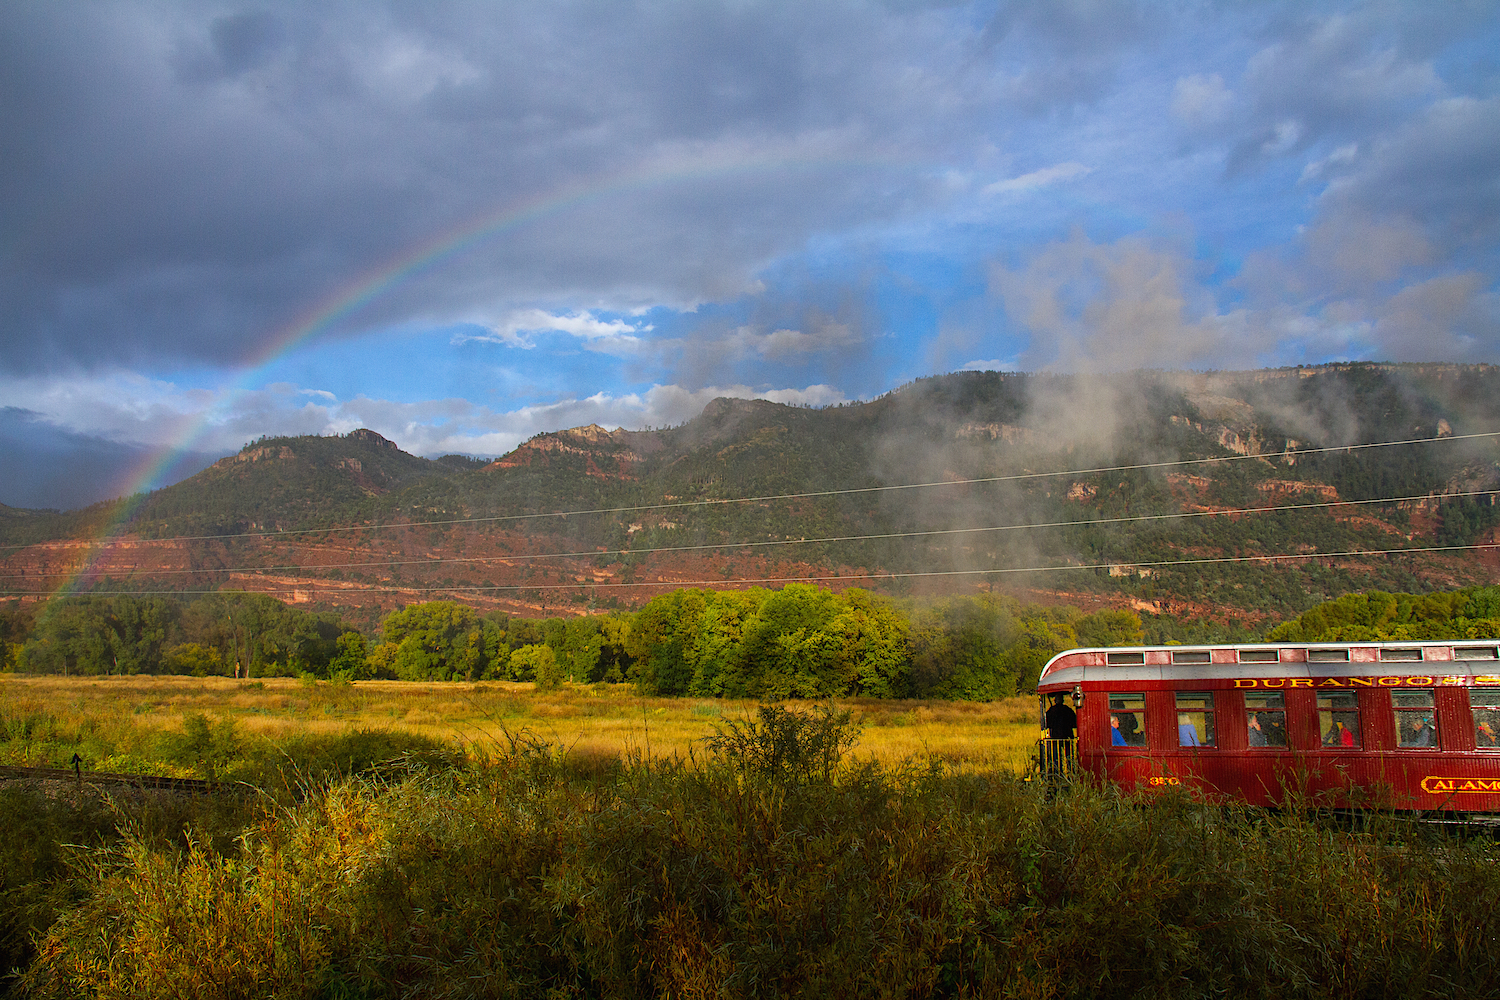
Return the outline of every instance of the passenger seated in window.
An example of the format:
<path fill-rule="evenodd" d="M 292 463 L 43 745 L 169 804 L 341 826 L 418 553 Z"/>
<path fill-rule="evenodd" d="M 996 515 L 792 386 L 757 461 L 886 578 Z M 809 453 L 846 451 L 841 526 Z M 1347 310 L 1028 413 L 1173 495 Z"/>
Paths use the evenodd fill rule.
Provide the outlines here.
<path fill-rule="evenodd" d="M 1144 746 L 1144 740 L 1139 731 L 1139 725 L 1136 713 L 1128 712 L 1119 716 L 1119 733 L 1127 746 Z"/>
<path fill-rule="evenodd" d="M 1435 731 L 1430 716 L 1420 716 L 1414 720 L 1408 737 L 1400 744 L 1405 747 L 1431 747 L 1435 745 L 1434 737 Z"/>
<path fill-rule="evenodd" d="M 1178 714 L 1178 720 L 1179 742 L 1180 746 L 1189 747 L 1195 747 L 1202 746 L 1196 728 L 1186 714 Z"/>
<path fill-rule="evenodd" d="M 1258 713 L 1250 713 L 1248 717 L 1248 744 L 1252 747 L 1265 747 L 1270 746 L 1266 732 L 1262 729 Z"/>
<path fill-rule="evenodd" d="M 1476 724 L 1476 742 L 1479 748 L 1492 748 L 1500 747 L 1500 740 L 1491 726 L 1487 722 L 1481 721 Z"/>
<path fill-rule="evenodd" d="M 1347 728 L 1343 721 L 1335 720 L 1333 726 L 1324 737 L 1323 746 L 1333 747 L 1352 748 L 1355 744 L 1353 731 Z"/>
<path fill-rule="evenodd" d="M 1109 717 L 1111 728 L 1111 742 L 1113 746 L 1121 747 L 1128 745 L 1122 732 L 1120 718 L 1114 714 Z"/>

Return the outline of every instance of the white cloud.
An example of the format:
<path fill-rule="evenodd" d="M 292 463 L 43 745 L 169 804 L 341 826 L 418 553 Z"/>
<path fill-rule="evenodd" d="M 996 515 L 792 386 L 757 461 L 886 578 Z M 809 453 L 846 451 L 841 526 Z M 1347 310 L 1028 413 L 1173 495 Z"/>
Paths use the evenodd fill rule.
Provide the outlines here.
<path fill-rule="evenodd" d="M 1185 125 L 1197 129 L 1207 128 L 1222 120 L 1233 99 L 1233 95 L 1225 86 L 1220 73 L 1198 74 L 1179 78 L 1174 87 L 1170 108 L 1172 116 Z"/>
<path fill-rule="evenodd" d="M 984 187 L 980 193 L 987 195 L 1014 194 L 1028 191 L 1084 176 L 1092 172 L 1092 168 L 1076 162 L 1066 162 L 1015 177 L 998 181 Z"/>
<path fill-rule="evenodd" d="M 969 371 L 1000 371 L 1007 372 L 1020 370 L 1016 360 L 989 359 L 991 360 L 971 360 L 963 365 L 960 370 Z"/>
<path fill-rule="evenodd" d="M 526 335 L 547 332 L 564 333 L 586 341 L 639 342 L 638 334 L 649 332 L 654 328 L 649 324 L 632 324 L 620 319 L 608 320 L 599 318 L 591 312 L 583 311 L 561 314 L 554 314 L 538 308 L 513 311 L 500 322 L 478 324 L 488 329 L 488 334 L 460 334 L 455 338 L 455 342 L 476 341 L 497 342 L 524 349 L 532 349 L 536 344 Z"/>
<path fill-rule="evenodd" d="M 1299 179 L 1299 183 L 1304 183 L 1318 178 L 1330 168 L 1353 162 L 1358 152 L 1358 143 L 1349 143 L 1336 149 L 1327 156 L 1310 162 L 1305 166 Z"/>
<path fill-rule="evenodd" d="M 785 360 L 790 358 L 849 347 L 859 342 L 861 335 L 848 324 L 825 318 L 816 324 L 810 332 L 785 328 L 779 328 L 768 332 L 753 326 L 742 326 L 732 331 L 719 346 L 730 350 L 740 357 L 754 355 L 771 360 Z"/>

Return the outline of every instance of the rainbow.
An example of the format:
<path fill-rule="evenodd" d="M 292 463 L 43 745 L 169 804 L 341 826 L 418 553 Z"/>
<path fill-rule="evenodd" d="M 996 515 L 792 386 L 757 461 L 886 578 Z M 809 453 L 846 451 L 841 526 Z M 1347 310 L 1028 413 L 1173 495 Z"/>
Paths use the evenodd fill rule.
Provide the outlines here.
<path fill-rule="evenodd" d="M 489 240 L 549 216 L 613 196 L 697 179 L 827 167 L 881 168 L 914 166 L 909 158 L 893 156 L 860 159 L 796 156 L 739 157 L 640 170 L 573 186 L 490 212 L 441 232 L 409 248 L 338 287 L 267 336 L 223 392 L 220 409 L 250 390 L 260 371 L 329 327 L 335 321 L 355 312 L 398 285 Z M 184 454 L 192 450 L 212 427 L 212 409 L 185 421 L 174 441 L 151 452 L 125 479 L 125 499 L 95 537 L 93 554 L 55 589 L 52 596 L 68 596 L 93 580 L 101 557 L 148 495 L 152 483 L 159 481 Z"/>

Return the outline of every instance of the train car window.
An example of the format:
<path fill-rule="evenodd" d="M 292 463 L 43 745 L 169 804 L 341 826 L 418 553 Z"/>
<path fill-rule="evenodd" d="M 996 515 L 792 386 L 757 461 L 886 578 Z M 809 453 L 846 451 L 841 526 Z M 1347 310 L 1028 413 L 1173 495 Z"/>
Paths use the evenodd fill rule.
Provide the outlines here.
<path fill-rule="evenodd" d="M 1143 665 L 1145 661 L 1144 652 L 1108 652 L 1106 656 L 1106 665 Z"/>
<path fill-rule="evenodd" d="M 1455 646 L 1453 650 L 1453 656 L 1457 660 L 1496 659 L 1500 657 L 1495 646 L 1471 646 L 1467 647 Z"/>
<path fill-rule="evenodd" d="M 1215 745 L 1214 704 L 1212 692 L 1177 692 L 1176 700 L 1179 745 L 1186 747 L 1211 747 Z"/>
<path fill-rule="evenodd" d="M 1280 692 L 1248 692 L 1244 695 L 1247 714 L 1247 725 L 1248 745 L 1252 748 L 1286 748 L 1288 744 L 1286 732 L 1284 695 Z"/>
<path fill-rule="evenodd" d="M 1332 748 L 1357 748 L 1361 746 L 1361 730 L 1356 692 L 1351 691 L 1320 691 L 1317 695 L 1317 709 L 1322 746 Z"/>
<path fill-rule="evenodd" d="M 1145 699 L 1143 693 L 1112 693 L 1108 695 L 1112 747 L 1144 747 L 1146 743 L 1145 714 Z"/>
<path fill-rule="evenodd" d="M 1384 648 L 1380 650 L 1380 660 L 1385 661 L 1423 661 L 1423 650 L 1418 646 L 1417 648 Z"/>
<path fill-rule="evenodd" d="M 1211 656 L 1209 650 L 1174 650 L 1171 654 L 1171 660 L 1173 664 L 1207 664 L 1211 662 Z"/>
<path fill-rule="evenodd" d="M 1240 649 L 1239 654 L 1239 663 L 1274 663 L 1279 662 L 1279 649 Z"/>
<path fill-rule="evenodd" d="M 1349 662 L 1349 649 L 1310 649 L 1306 650 L 1308 662 Z"/>
<path fill-rule="evenodd" d="M 1481 750 L 1500 750 L 1500 690 L 1482 690 L 1470 689 L 1470 701 L 1474 722 L 1476 747 Z"/>
<path fill-rule="evenodd" d="M 1399 748 L 1434 749 L 1438 746 L 1437 725 L 1433 689 L 1420 689 L 1416 690 L 1391 691 Z"/>

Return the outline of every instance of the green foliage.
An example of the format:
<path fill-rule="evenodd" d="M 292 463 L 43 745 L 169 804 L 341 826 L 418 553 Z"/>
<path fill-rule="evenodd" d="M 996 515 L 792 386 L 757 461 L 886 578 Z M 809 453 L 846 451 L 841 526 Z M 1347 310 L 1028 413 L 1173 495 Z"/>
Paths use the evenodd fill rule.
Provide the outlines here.
<path fill-rule="evenodd" d="M 511 651 L 509 662 L 510 678 L 519 681 L 535 681 L 537 665 L 544 660 L 550 661 L 555 667 L 556 659 L 550 648 L 543 644 L 537 643 L 526 645 Z"/>
<path fill-rule="evenodd" d="M 1440 525 L 1436 534 L 1436 542 L 1441 545 L 1467 545 L 1477 540 L 1479 536 L 1500 524 L 1500 507 L 1495 504 L 1492 496 L 1458 497 L 1443 501 L 1439 507 Z"/>
<path fill-rule="evenodd" d="M 186 603 L 163 597 L 80 597 L 50 601 L 42 607 L 19 649 L 16 666 L 24 672 L 103 675 L 177 673 L 201 676 L 228 673 L 242 677 L 273 675 L 290 676 L 305 672 L 327 677 L 329 664 L 339 652 L 338 638 L 350 630 L 335 614 L 299 610 L 263 594 L 211 594 Z"/>
<path fill-rule="evenodd" d="M 792 584 L 777 592 L 755 589 L 739 591 L 678 590 L 656 598 L 637 614 L 625 646 L 634 661 L 631 677 L 648 693 L 735 697 L 823 697 L 853 694 L 891 695 L 898 689 L 905 662 L 906 622 L 885 600 L 855 589 L 841 595 L 804 584 Z"/>
<path fill-rule="evenodd" d="M 162 659 L 162 668 L 165 673 L 196 676 L 219 675 L 223 673 L 223 662 L 219 650 L 215 647 L 202 645 L 198 643 L 184 643 L 168 648 Z"/>
<path fill-rule="evenodd" d="M 203 779 L 213 781 L 219 779 L 240 757 L 241 741 L 233 720 L 227 719 L 212 722 L 199 712 L 185 716 L 183 731 L 179 733 L 165 733 L 161 736 L 163 755 L 168 761 L 195 769 Z"/>
<path fill-rule="evenodd" d="M 160 669 L 163 650 L 179 610 L 175 603 L 159 598 L 116 597 L 90 598 L 48 603 L 36 624 L 35 630 L 21 651 L 20 668 L 28 672 L 74 674 L 136 674 Z"/>
<path fill-rule="evenodd" d="M 369 663 L 369 654 L 368 643 L 364 635 L 358 632 L 350 631 L 340 634 L 336 641 L 338 653 L 330 662 L 328 669 L 330 676 L 342 676 L 352 681 L 372 678 L 373 672 Z"/>
<path fill-rule="evenodd" d="M 1479 587 L 1423 595 L 1377 591 L 1348 595 L 1326 602 L 1271 630 L 1269 640 L 1280 642 L 1410 641 L 1426 640 L 1500 638 L 1500 587 Z"/>
<path fill-rule="evenodd" d="M 805 784 L 815 781 L 831 782 L 859 737 L 860 727 L 853 722 L 851 712 L 828 705 L 818 706 L 810 712 L 799 712 L 773 705 L 760 705 L 755 720 L 728 720 L 716 727 L 716 733 L 703 741 L 708 750 L 748 779 L 769 781 L 774 784 Z"/>
<path fill-rule="evenodd" d="M 526 645 L 513 651 L 510 658 L 510 667 L 513 677 L 518 680 L 533 680 L 540 690 L 552 690 L 560 687 L 563 677 L 562 669 L 550 647 L 543 644 Z"/>
<path fill-rule="evenodd" d="M 382 625 L 382 642 L 368 657 L 375 672 L 387 672 L 402 680 L 476 680 L 490 675 L 495 663 L 496 626 L 480 618 L 473 608 L 445 601 L 414 605 L 387 616 Z"/>
<path fill-rule="evenodd" d="M 1073 625 L 1078 643 L 1086 647 L 1133 646 L 1144 644 L 1145 634 L 1141 618 L 1132 611 L 1104 609 L 1081 617 Z"/>
<path fill-rule="evenodd" d="M 0 671 L 14 670 L 19 666 L 22 647 L 34 628 L 34 611 L 32 606 L 22 604 L 19 599 L 0 603 Z"/>

